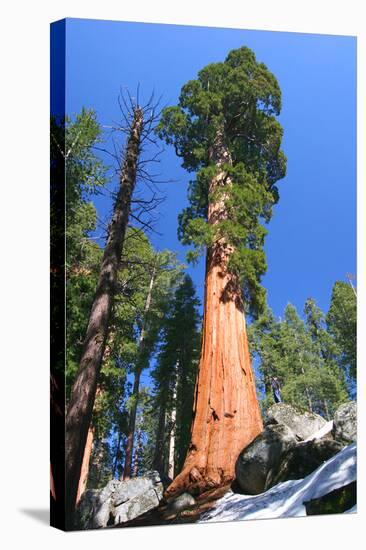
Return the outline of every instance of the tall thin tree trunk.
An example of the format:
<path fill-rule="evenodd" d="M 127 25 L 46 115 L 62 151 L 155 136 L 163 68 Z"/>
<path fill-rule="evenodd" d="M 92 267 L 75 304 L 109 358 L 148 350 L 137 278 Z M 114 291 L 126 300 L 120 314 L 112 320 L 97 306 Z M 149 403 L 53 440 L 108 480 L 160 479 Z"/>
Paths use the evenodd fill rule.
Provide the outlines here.
<path fill-rule="evenodd" d="M 170 479 L 174 479 L 175 463 L 175 445 L 176 423 L 176 412 L 177 384 L 178 379 L 176 377 L 173 393 L 173 406 L 170 417 L 170 429 L 169 444 L 169 448 L 168 469 L 167 474 Z"/>
<path fill-rule="evenodd" d="M 88 432 L 87 439 L 84 452 L 82 465 L 77 494 L 76 505 L 78 505 L 82 495 L 86 489 L 88 478 L 90 466 L 90 461 L 93 448 L 94 440 L 95 429 L 92 422 L 89 427 Z M 99 385 L 97 385 L 95 400 L 93 410 L 95 412 L 96 399 L 101 393 L 101 389 Z M 106 355 L 107 347 L 106 347 L 103 359 L 104 360 Z"/>
<path fill-rule="evenodd" d="M 327 422 L 328 421 L 330 421 L 330 417 L 329 412 L 328 403 L 327 399 L 324 399 L 323 403 L 324 403 L 325 414 Z"/>
<path fill-rule="evenodd" d="M 144 352 L 148 313 L 151 305 L 152 292 L 155 280 L 156 271 L 156 267 L 154 267 L 151 277 L 144 310 L 144 318 L 140 336 L 138 353 L 137 366 L 135 372 L 134 382 L 132 394 L 133 399 L 129 419 L 129 427 L 126 445 L 125 464 L 122 479 L 125 480 L 131 478 L 132 467 L 133 447 L 135 431 L 136 417 L 138 403 L 139 393 L 140 379 L 142 371 L 145 365 L 142 359 L 143 353 Z"/>
<path fill-rule="evenodd" d="M 85 447 L 83 459 L 77 494 L 76 505 L 80 502 L 81 497 L 85 490 L 87 485 L 89 471 L 90 459 L 92 451 L 93 446 L 94 434 L 94 426 L 90 425 L 88 432 L 86 445 Z"/>
<path fill-rule="evenodd" d="M 138 401 L 140 379 L 142 370 L 140 366 L 135 372 L 134 382 L 132 394 L 133 400 L 130 413 L 129 421 L 128 432 L 125 451 L 125 461 L 123 473 L 121 480 L 125 480 L 131 478 L 132 468 L 133 446 L 134 441 L 135 429 L 136 416 Z"/>
<path fill-rule="evenodd" d="M 95 295 L 91 310 L 78 372 L 72 388 L 66 419 L 66 443 L 65 447 L 66 471 L 66 507 L 67 529 L 71 529 L 73 525 L 73 519 L 84 451 L 94 403 L 98 379 L 107 338 L 114 296 L 116 291 L 117 275 L 129 216 L 132 196 L 136 181 L 137 166 L 143 123 L 143 111 L 137 107 L 135 111 L 126 150 L 125 158 L 121 174 L 120 185 L 109 230 L 109 235 L 104 251 L 100 273 Z"/>
<path fill-rule="evenodd" d="M 136 447 L 134 455 L 133 476 L 136 477 L 138 476 L 140 469 L 140 465 L 142 449 L 142 431 L 140 427 L 137 430 Z"/>
<path fill-rule="evenodd" d="M 152 468 L 158 471 L 161 475 L 164 471 L 164 441 L 165 437 L 166 417 L 166 410 L 165 403 L 161 403 L 159 410 L 158 424 L 155 443 L 154 455 L 152 464 Z"/>
<path fill-rule="evenodd" d="M 235 477 L 235 463 L 240 452 L 262 431 L 263 427 L 255 386 L 255 382 L 251 366 L 240 285 L 236 277 L 228 272 L 227 265 L 233 249 L 221 238 L 207 250 L 202 350 L 195 390 L 194 415 L 191 433 L 191 441 L 182 471 L 174 480 L 165 493 L 166 497 L 174 496 L 186 490 L 193 493 L 230 483 Z M 217 173 L 211 182 L 209 193 L 210 198 L 220 186 L 231 185 L 222 165 L 231 162 L 229 153 L 223 142 L 222 136 L 219 132 L 210 156 L 217 168 Z M 208 221 L 213 225 L 226 218 L 225 195 L 221 199 L 209 200 Z"/>
<path fill-rule="evenodd" d="M 114 460 L 113 469 L 113 476 L 115 477 L 117 472 L 118 462 L 120 451 L 121 441 L 122 437 L 120 429 L 118 435 L 117 446 Z"/>
<path fill-rule="evenodd" d="M 306 385 L 305 387 L 305 392 L 307 397 L 309 410 L 311 412 L 313 412 L 312 401 L 310 392 L 308 387 Z M 301 366 L 301 370 L 303 375 L 305 376 L 305 371 L 302 365 Z M 301 355 L 300 356 L 301 358 Z"/>

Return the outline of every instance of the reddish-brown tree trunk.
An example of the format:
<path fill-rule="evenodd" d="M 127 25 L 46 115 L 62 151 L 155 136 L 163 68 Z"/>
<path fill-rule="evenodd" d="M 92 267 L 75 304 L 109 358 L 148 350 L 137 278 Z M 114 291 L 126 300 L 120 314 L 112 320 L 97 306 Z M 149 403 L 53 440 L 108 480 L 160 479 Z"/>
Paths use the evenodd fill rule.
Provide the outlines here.
<path fill-rule="evenodd" d="M 200 493 L 211 488 L 229 484 L 235 477 L 235 463 L 239 454 L 263 429 L 262 420 L 256 393 L 255 382 L 251 366 L 240 285 L 236 277 L 228 272 L 227 265 L 233 249 L 221 238 L 207 252 L 202 349 L 195 390 L 194 415 L 191 431 L 191 440 L 186 459 L 181 472 L 167 489 L 165 496 L 169 498 L 185 491 Z M 215 192 L 215 200 L 209 200 L 208 217 L 209 223 L 214 225 L 227 217 L 224 193 L 219 199 L 217 194 L 218 186 L 231 185 L 223 165 L 230 162 L 230 156 L 219 133 L 210 156 L 218 168 L 216 176 L 212 179 L 209 192 L 211 198 Z"/>
<path fill-rule="evenodd" d="M 54 480 L 52 469 L 52 465 L 50 462 L 50 491 L 52 498 L 53 498 L 55 502 L 57 498 L 56 496 L 56 492 Z"/>
<path fill-rule="evenodd" d="M 81 497 L 85 490 L 87 485 L 89 470 L 90 460 L 93 446 L 94 434 L 94 427 L 91 425 L 89 428 L 87 438 L 83 459 L 80 478 L 79 481 L 77 496 L 76 501 L 76 506 L 80 501 Z"/>
<path fill-rule="evenodd" d="M 87 328 L 79 368 L 72 389 L 66 419 L 66 443 L 65 447 L 66 463 L 66 529 L 73 529 L 73 519 L 84 452 L 94 404 L 98 378 L 107 339 L 114 295 L 116 290 L 117 276 L 130 210 L 132 196 L 136 180 L 137 166 L 143 122 L 143 114 L 141 108 L 136 108 L 127 145 L 125 158 L 121 174 L 120 185 L 109 230 L 109 234 L 103 256 L 100 274 Z"/>

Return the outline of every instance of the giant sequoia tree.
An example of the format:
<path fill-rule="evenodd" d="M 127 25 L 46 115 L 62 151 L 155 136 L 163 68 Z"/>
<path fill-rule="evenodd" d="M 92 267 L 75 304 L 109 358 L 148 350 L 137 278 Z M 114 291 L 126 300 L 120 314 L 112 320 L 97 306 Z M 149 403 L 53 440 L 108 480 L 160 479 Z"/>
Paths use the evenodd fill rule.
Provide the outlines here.
<path fill-rule="evenodd" d="M 225 62 L 210 64 L 200 71 L 196 80 L 191 80 L 183 86 L 178 105 L 166 108 L 163 112 L 159 130 L 160 137 L 175 147 L 176 152 L 183 160 L 183 167 L 197 174 L 189 190 L 190 205 L 180 216 L 179 236 L 184 244 L 194 245 L 191 257 L 206 251 L 206 267 L 203 336 L 200 362 L 195 391 L 194 414 L 189 450 L 182 470 L 167 490 L 168 497 L 186 490 L 193 492 L 201 492 L 208 488 L 225 484 L 233 480 L 235 462 L 239 453 L 262 429 L 262 421 L 255 390 L 255 383 L 250 362 L 244 316 L 244 312 L 255 313 L 264 305 L 265 293 L 259 282 L 266 268 L 263 246 L 266 230 L 262 224 L 269 221 L 274 203 L 278 200 L 276 181 L 285 176 L 285 158 L 280 149 L 282 130 L 276 118 L 281 109 L 281 93 L 276 79 L 262 63 L 258 63 L 253 52 L 245 47 L 230 52 Z"/>

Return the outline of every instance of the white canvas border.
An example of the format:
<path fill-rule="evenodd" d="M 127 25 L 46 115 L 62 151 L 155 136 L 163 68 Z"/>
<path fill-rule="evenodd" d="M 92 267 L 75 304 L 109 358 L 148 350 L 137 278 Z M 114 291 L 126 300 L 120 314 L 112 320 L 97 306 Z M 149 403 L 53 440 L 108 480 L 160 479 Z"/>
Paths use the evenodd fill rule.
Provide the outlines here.
<path fill-rule="evenodd" d="M 358 290 L 360 307 L 359 324 L 359 442 L 366 441 L 364 428 L 365 408 L 363 403 L 365 392 L 365 341 L 361 327 L 365 327 L 365 195 L 364 184 L 365 178 L 364 158 L 365 144 L 365 93 L 366 41 L 362 15 L 362 1 L 351 0 L 347 2 L 310 0 L 305 2 L 258 0 L 254 2 L 233 0 L 172 2 L 140 0 L 136 3 L 110 1 L 80 0 L 46 3 L 39 1 L 16 1 L 3 5 L 1 110 L 2 191 L 0 205 L 2 267 L 1 272 L 2 350 L 1 444 L 4 463 L 1 469 L 3 474 L 1 506 L 2 536 L 12 540 L 11 548 L 30 544 L 42 549 L 86 546 L 91 549 L 118 544 L 122 547 L 146 545 L 150 548 L 185 548 L 243 546 L 259 548 L 343 548 L 347 546 L 358 548 L 362 543 L 359 537 L 365 515 L 364 480 L 363 467 L 359 467 L 358 515 L 354 516 L 326 516 L 311 518 L 257 521 L 199 526 L 195 525 L 118 530 L 101 533 L 97 532 L 62 534 L 33 518 L 23 510 L 44 510 L 48 505 L 48 244 L 48 203 L 49 23 L 66 16 L 284 31 L 358 35 Z M 360 444 L 359 463 L 365 465 L 365 445 Z"/>

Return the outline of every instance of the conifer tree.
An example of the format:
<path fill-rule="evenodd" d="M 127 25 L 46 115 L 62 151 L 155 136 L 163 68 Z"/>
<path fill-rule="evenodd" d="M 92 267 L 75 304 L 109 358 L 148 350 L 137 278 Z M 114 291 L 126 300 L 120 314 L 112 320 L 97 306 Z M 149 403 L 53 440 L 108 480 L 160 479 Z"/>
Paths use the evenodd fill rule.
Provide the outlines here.
<path fill-rule="evenodd" d="M 263 414 L 273 402 L 271 382 L 271 378 L 276 376 L 281 382 L 281 386 L 287 377 L 287 372 L 283 360 L 283 353 L 281 345 L 281 323 L 276 320 L 272 312 L 267 306 L 255 322 L 251 323 L 248 329 L 249 346 L 252 358 L 257 365 L 257 371 L 259 375 L 257 383 L 261 398 L 260 404 Z"/>
<path fill-rule="evenodd" d="M 311 337 L 318 359 L 319 370 L 317 378 L 318 382 L 317 395 L 317 401 L 315 404 L 315 410 L 330 420 L 339 405 L 348 400 L 345 374 L 337 362 L 337 356 L 338 350 L 337 345 L 332 336 L 327 330 L 325 319 L 325 315 L 317 305 L 313 299 L 308 299 L 305 303 L 304 309 L 305 319 L 307 330 Z"/>
<path fill-rule="evenodd" d="M 174 445 L 173 468 L 178 472 L 182 466 L 188 448 L 192 416 L 194 389 L 198 362 L 200 334 L 198 325 L 200 320 L 198 309 L 199 303 L 191 277 L 186 274 L 176 290 L 164 323 L 156 366 L 152 372 L 152 377 L 154 381 L 154 396 L 152 400 L 150 414 L 156 414 L 152 467 L 162 473 L 167 474 L 169 438 L 174 435 Z M 169 420 L 173 411 L 175 416 L 174 426 Z"/>
<path fill-rule="evenodd" d="M 129 426 L 127 438 L 123 479 L 128 479 L 132 474 L 133 452 L 135 437 L 135 429 L 136 415 L 139 402 L 140 384 L 140 379 L 143 371 L 149 367 L 150 361 L 155 351 L 163 324 L 165 315 L 170 303 L 176 282 L 180 275 L 181 267 L 177 262 L 174 254 L 168 251 L 158 252 L 152 251 L 149 262 L 150 266 L 147 288 L 145 290 L 145 299 L 143 308 L 136 318 L 136 324 L 138 328 L 138 342 L 135 363 L 132 370 L 134 378 L 132 392 L 129 402 Z"/>
<path fill-rule="evenodd" d="M 52 489 L 53 493 L 52 512 L 53 522 L 63 522 L 65 513 L 64 507 L 65 491 L 64 474 L 65 449 L 62 435 L 64 431 L 65 389 L 65 360 L 68 373 L 70 363 L 77 353 L 80 322 L 83 317 L 85 305 L 89 308 L 90 302 L 82 300 L 95 285 L 94 274 L 87 278 L 81 274 L 90 274 L 92 265 L 99 254 L 98 246 L 89 240 L 90 233 L 96 227 L 96 212 L 91 200 L 92 195 L 98 192 L 106 183 L 106 168 L 96 156 L 93 149 L 100 140 L 101 130 L 93 111 L 84 109 L 72 120 L 67 117 L 63 120 L 51 119 L 51 289 L 52 293 L 51 316 L 51 412 L 53 425 L 60 427 L 51 434 L 51 461 Z M 66 348 L 64 352 L 65 320 L 64 287 L 66 279 L 66 319 L 72 317 L 70 325 L 66 322 Z M 67 184 L 65 189 L 65 175 Z"/>
<path fill-rule="evenodd" d="M 285 175 L 285 159 L 281 149 L 282 129 L 276 118 L 281 108 L 281 94 L 277 81 L 264 64 L 257 62 L 252 51 L 244 47 L 230 52 L 225 61 L 208 65 L 199 72 L 196 80 L 192 80 L 183 86 L 178 105 L 164 109 L 158 130 L 161 138 L 174 145 L 176 152 L 183 160 L 183 167 L 197 175 L 190 185 L 189 196 L 190 204 L 180 216 L 179 236 L 184 244 L 193 245 L 191 260 L 206 251 L 205 303 L 202 348 L 194 402 L 194 416 L 190 446 L 182 471 L 167 490 L 167 497 L 186 491 L 201 492 L 208 488 L 228 483 L 233 479 L 235 462 L 239 453 L 263 428 L 250 361 L 244 317 L 245 312 L 257 313 L 263 306 L 265 293 L 259 282 L 266 269 L 263 245 L 266 232 L 263 223 L 270 220 L 273 205 L 278 201 L 277 181 Z"/>
<path fill-rule="evenodd" d="M 356 358 L 357 350 L 357 300 L 354 292 L 350 285 L 342 281 L 336 281 L 333 287 L 330 307 L 326 319 L 328 330 L 332 335 L 338 348 L 338 360 L 339 364 L 344 371 L 347 378 L 353 394 L 355 394 L 355 385 L 357 370 L 357 362 Z"/>
<path fill-rule="evenodd" d="M 348 400 L 344 375 L 336 361 L 337 348 L 331 335 L 327 332 L 325 322 L 325 315 L 316 305 L 314 300 L 308 299 L 304 306 L 305 321 L 300 317 L 292 304 L 288 304 L 285 310 L 284 319 L 277 321 L 268 308 L 260 318 L 250 326 L 249 335 L 254 360 L 258 362 L 258 368 L 265 391 L 265 396 L 262 402 L 264 412 L 273 402 L 270 380 L 273 376 L 277 376 L 280 382 L 282 397 L 285 402 L 309 411 L 318 413 L 329 420 L 338 406 Z"/>

